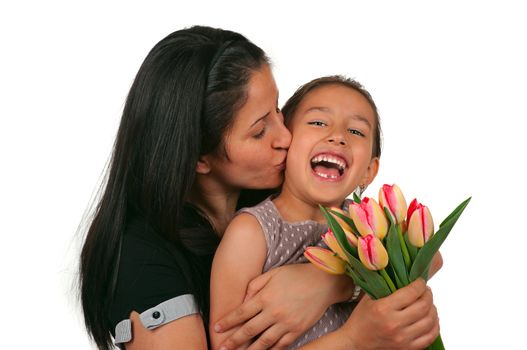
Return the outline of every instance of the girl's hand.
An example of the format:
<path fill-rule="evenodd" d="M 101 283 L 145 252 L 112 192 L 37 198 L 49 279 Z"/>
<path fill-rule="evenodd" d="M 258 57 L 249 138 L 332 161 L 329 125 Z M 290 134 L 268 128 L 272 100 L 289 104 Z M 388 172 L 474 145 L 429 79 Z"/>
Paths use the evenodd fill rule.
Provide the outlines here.
<path fill-rule="evenodd" d="M 250 340 L 254 340 L 248 349 L 252 350 L 274 348 L 278 349 L 285 348 L 301 335 L 319 319 L 330 305 L 349 299 L 351 292 L 351 279 L 345 276 L 333 276 L 319 270 L 311 264 L 295 264 L 280 267 L 272 270 L 254 279 L 249 285 L 244 303 L 238 308 L 217 322 L 215 326 L 216 331 L 222 332 L 241 325 L 242 326 L 221 345 L 228 349 L 234 349 Z"/>
<path fill-rule="evenodd" d="M 371 350 L 389 349 L 400 350 L 417 350 L 425 348 L 433 342 L 439 333 L 439 322 L 436 308 L 433 304 L 432 292 L 422 279 L 419 279 L 408 286 L 397 291 L 388 297 L 373 301 L 369 296 L 365 296 L 357 306 L 345 325 L 337 331 L 347 337 L 352 349 Z"/>

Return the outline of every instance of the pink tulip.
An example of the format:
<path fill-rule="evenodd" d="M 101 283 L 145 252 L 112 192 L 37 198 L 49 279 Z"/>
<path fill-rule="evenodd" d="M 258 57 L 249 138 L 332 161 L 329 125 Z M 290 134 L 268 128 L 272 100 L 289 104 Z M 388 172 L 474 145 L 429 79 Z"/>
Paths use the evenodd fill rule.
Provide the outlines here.
<path fill-rule="evenodd" d="M 317 267 L 324 271 L 328 273 L 337 275 L 345 273 L 345 261 L 338 257 L 336 254 L 329 250 L 323 248 L 317 247 L 307 247 L 305 250 L 304 255 L 307 259 Z"/>
<path fill-rule="evenodd" d="M 382 207 L 388 209 L 393 218 L 397 224 L 402 224 L 404 221 L 407 209 L 406 201 L 400 189 L 397 185 L 388 185 L 384 184 L 379 192 L 379 202 Z"/>
<path fill-rule="evenodd" d="M 388 254 L 380 239 L 374 235 L 370 234 L 364 237 L 359 237 L 358 242 L 358 250 L 359 258 L 365 267 L 370 270 L 382 270 L 387 266 L 388 262 Z"/>
<path fill-rule="evenodd" d="M 430 239 L 434 232 L 434 225 L 432 216 L 428 208 L 420 203 L 415 198 L 410 204 L 407 215 L 408 225 L 407 232 L 410 243 L 417 247 L 421 247 Z"/>
<path fill-rule="evenodd" d="M 387 233 L 388 229 L 388 222 L 383 211 L 379 205 L 374 199 L 366 197 L 362 200 L 360 204 L 354 202 L 349 205 L 349 212 L 351 217 L 361 236 L 365 237 L 370 234 L 375 234 L 379 239 L 383 239 Z"/>

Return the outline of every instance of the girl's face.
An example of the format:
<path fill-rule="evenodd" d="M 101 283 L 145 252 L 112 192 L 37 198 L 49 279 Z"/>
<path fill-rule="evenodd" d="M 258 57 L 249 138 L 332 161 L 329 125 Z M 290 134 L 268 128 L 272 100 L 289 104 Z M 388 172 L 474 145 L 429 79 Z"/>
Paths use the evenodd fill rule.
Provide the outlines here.
<path fill-rule="evenodd" d="M 376 122 L 374 112 L 367 100 L 358 92 L 351 88 L 336 83 L 319 87 L 308 93 L 298 106 L 289 126 L 293 136 L 288 155 L 284 188 L 308 203 L 337 206 L 360 185 L 368 185 L 376 175 L 378 168 L 378 158 L 372 158 L 372 152 Z"/>
<path fill-rule="evenodd" d="M 234 122 L 224 139 L 227 159 L 223 156 L 209 156 L 212 173 L 226 186 L 236 189 L 257 189 L 276 188 L 282 184 L 287 150 L 291 141 L 291 134 L 284 125 L 282 115 L 277 105 L 278 101 L 278 91 L 270 68 L 266 63 L 258 70 L 253 72 L 247 88 L 247 101 L 235 116 Z"/>

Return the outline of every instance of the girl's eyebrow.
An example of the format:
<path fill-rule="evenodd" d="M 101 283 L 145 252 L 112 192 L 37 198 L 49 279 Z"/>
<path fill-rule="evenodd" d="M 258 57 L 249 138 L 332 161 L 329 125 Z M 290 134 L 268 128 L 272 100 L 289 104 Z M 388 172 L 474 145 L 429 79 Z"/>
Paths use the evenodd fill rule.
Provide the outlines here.
<path fill-rule="evenodd" d="M 372 126 L 370 122 L 367 118 L 359 114 L 352 114 L 354 115 L 350 115 L 350 118 L 360 121 L 364 123 L 370 128 L 372 127 Z M 318 106 L 314 106 L 306 110 L 306 114 L 310 112 L 317 111 L 318 111 L 326 113 L 330 113 L 331 109 L 327 107 Z"/>

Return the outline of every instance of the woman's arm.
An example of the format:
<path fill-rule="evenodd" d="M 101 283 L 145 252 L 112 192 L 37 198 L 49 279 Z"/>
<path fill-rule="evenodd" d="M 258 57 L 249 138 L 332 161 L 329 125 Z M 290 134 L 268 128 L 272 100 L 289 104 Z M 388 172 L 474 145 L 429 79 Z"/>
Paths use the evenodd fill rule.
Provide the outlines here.
<path fill-rule="evenodd" d="M 146 329 L 141 323 L 138 312 L 132 312 L 130 319 L 132 322 L 132 328 L 133 340 L 125 344 L 126 350 L 145 350 L 180 349 L 188 349 L 207 350 L 207 345 L 206 336 L 202 318 L 199 314 L 195 314 L 186 316 L 166 324 L 158 328 L 151 330 Z"/>
<path fill-rule="evenodd" d="M 349 277 L 329 275 L 309 263 L 288 265 L 271 270 L 250 282 L 247 292 L 246 301 L 239 307 L 218 321 L 210 333 L 225 331 L 241 325 L 234 333 L 223 342 L 227 349 L 235 349 L 240 345 L 258 336 L 249 349 L 266 349 L 272 346 L 279 347 L 285 347 L 290 344 L 316 322 L 320 319 L 329 306 L 335 303 L 349 300 L 353 292 L 353 283 Z M 276 325 L 272 329 L 268 329 L 269 324 Z"/>
<path fill-rule="evenodd" d="M 346 323 L 341 328 L 302 347 L 303 350 L 329 349 L 374 350 L 388 349 L 399 350 L 417 350 L 422 349 L 431 344 L 439 334 L 439 322 L 431 291 L 422 279 L 418 280 L 403 288 L 388 297 L 377 300 L 373 300 L 366 295 L 357 306 Z"/>
<path fill-rule="evenodd" d="M 254 216 L 242 213 L 234 218 L 226 229 L 215 255 L 211 271 L 210 320 L 211 325 L 219 319 L 238 307 L 243 303 L 250 281 L 261 274 L 265 262 L 267 247 L 265 239 L 259 223 Z M 210 336 L 212 349 L 218 349 L 224 340 L 237 330 L 234 328 L 224 333 L 216 333 L 211 329 Z M 250 338 L 243 343 L 237 345 L 241 345 L 247 342 Z M 271 325 L 267 323 L 266 328 Z"/>

